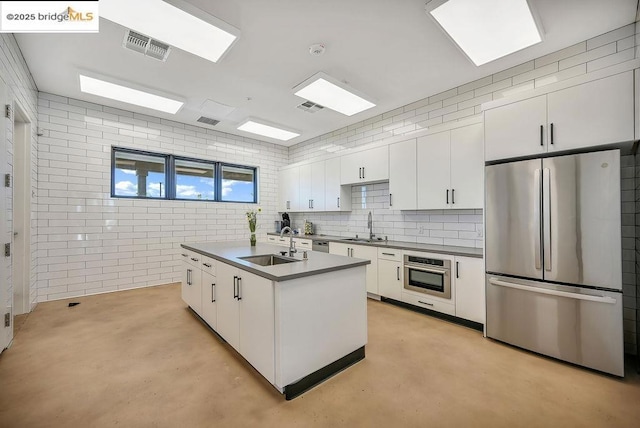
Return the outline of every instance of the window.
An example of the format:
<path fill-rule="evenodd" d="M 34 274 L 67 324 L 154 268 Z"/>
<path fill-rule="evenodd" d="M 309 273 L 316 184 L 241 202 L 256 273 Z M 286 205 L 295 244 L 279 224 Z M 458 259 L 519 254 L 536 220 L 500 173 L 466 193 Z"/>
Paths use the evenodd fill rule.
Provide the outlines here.
<path fill-rule="evenodd" d="M 234 202 L 257 203 L 257 169 L 253 167 L 227 164 L 219 162 L 146 152 L 123 148 L 112 147 L 112 168 L 111 197 L 214 201 L 221 202 Z"/>
<path fill-rule="evenodd" d="M 112 195 L 120 197 L 155 198 L 165 198 L 167 189 L 166 172 L 167 158 L 163 155 L 144 154 L 123 150 L 114 151 L 113 162 Z"/>
<path fill-rule="evenodd" d="M 175 159 L 175 180 L 176 186 L 175 199 L 198 200 L 204 200 L 215 201 L 215 163 L 211 162 L 197 161 L 182 159 Z"/>
<path fill-rule="evenodd" d="M 232 202 L 254 202 L 256 190 L 255 182 L 255 169 L 246 167 L 226 165 L 221 165 L 221 172 L 222 176 L 221 185 L 221 200 Z"/>

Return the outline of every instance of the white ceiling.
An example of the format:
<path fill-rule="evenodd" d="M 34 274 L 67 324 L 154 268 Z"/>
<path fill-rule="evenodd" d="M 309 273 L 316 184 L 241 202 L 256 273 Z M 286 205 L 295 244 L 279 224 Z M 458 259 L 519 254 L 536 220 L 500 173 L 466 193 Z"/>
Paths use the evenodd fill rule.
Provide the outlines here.
<path fill-rule="evenodd" d="M 266 138 L 260 139 L 281 144 L 292 145 L 382 113 L 557 50 L 633 22 L 636 16 L 637 0 L 530 0 L 545 30 L 542 43 L 480 67 L 474 66 L 424 12 L 425 0 L 215 0 L 186 0 L 194 5 L 241 30 L 240 38 L 217 64 L 174 48 L 165 63 L 122 48 L 125 28 L 101 18 L 99 34 L 17 34 L 16 38 L 40 91 L 61 95 L 192 124 L 202 114 L 201 107 L 207 99 L 237 108 L 212 129 L 250 137 L 256 136 L 236 130 L 236 126 L 247 117 L 261 118 L 302 132 L 301 136 L 284 143 Z M 349 117 L 327 109 L 311 114 L 295 108 L 303 100 L 293 95 L 292 88 L 318 71 L 324 71 L 376 100 L 377 107 Z M 145 86 L 186 99 L 184 108 L 174 116 L 80 93 L 78 75 L 80 69 Z M 316 57 L 309 55 L 309 45 L 319 42 L 327 46 L 324 55 Z"/>

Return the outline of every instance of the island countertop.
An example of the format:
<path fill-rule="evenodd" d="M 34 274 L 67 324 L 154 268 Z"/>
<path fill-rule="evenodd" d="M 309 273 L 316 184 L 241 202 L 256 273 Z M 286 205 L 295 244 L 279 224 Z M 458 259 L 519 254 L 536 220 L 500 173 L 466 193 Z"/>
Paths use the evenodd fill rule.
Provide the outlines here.
<path fill-rule="evenodd" d="M 371 264 L 370 260 L 339 256 L 321 252 L 307 251 L 308 259 L 303 261 L 303 251 L 299 250 L 292 257 L 300 261 L 270 266 L 261 266 L 241 259 L 241 257 L 260 255 L 280 255 L 280 252 L 285 251 L 284 247 L 265 243 L 258 243 L 253 247 L 244 242 L 226 241 L 224 242 L 212 242 L 190 243 L 180 244 L 183 248 L 239 268 L 270 280 L 279 282 L 314 275 Z"/>

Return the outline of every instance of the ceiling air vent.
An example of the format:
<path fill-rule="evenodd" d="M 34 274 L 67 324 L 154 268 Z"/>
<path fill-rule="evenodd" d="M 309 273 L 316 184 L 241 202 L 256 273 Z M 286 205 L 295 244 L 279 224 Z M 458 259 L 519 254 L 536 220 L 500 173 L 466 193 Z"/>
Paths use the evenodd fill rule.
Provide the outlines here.
<path fill-rule="evenodd" d="M 170 52 L 170 46 L 167 44 L 154 39 L 129 29 L 125 34 L 123 45 L 124 47 L 161 61 L 166 61 L 167 57 Z"/>
<path fill-rule="evenodd" d="M 196 121 L 198 122 L 213 126 L 215 126 L 221 121 L 214 119 L 210 118 L 203 116 L 202 116 Z"/>
<path fill-rule="evenodd" d="M 321 105 L 317 104 L 310 101 L 307 101 L 297 106 L 297 108 L 310 113 L 314 113 L 323 109 L 325 108 Z"/>

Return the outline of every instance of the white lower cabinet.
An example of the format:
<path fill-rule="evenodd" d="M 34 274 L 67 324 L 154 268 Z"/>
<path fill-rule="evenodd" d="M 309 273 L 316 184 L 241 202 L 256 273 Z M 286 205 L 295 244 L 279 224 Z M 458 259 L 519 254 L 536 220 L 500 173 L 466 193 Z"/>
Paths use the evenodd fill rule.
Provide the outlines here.
<path fill-rule="evenodd" d="M 379 294 L 378 285 L 378 247 L 358 245 L 331 242 L 329 244 L 329 251 L 330 253 L 344 256 L 370 260 L 370 264 L 366 266 L 366 285 L 367 292 L 378 295 Z"/>
<path fill-rule="evenodd" d="M 402 297 L 403 281 L 403 265 L 402 252 L 399 250 L 392 250 L 380 248 L 378 250 L 378 288 L 380 296 L 400 301 Z"/>
<path fill-rule="evenodd" d="M 216 262 L 216 268 L 218 292 L 216 298 L 217 302 L 217 327 L 216 331 L 235 349 L 239 351 L 240 336 L 239 319 L 239 302 L 237 299 L 237 287 L 238 269 L 224 263 Z"/>
<path fill-rule="evenodd" d="M 216 278 L 219 282 L 216 292 L 217 325 L 214 329 L 259 372 L 271 383 L 275 382 L 274 302 L 272 281 L 239 269 L 224 263 L 216 262 Z"/>
<path fill-rule="evenodd" d="M 454 316 L 456 315 L 455 308 L 455 304 L 446 301 L 435 297 L 430 297 L 429 295 L 416 292 L 402 290 L 402 301 L 406 303 L 443 313 Z"/>
<path fill-rule="evenodd" d="M 457 317 L 485 324 L 485 292 L 484 269 L 484 260 L 479 258 L 460 257 L 456 256 L 454 270 L 453 274 L 455 282 L 456 291 L 455 296 L 455 314 Z"/>
<path fill-rule="evenodd" d="M 182 300 L 191 308 L 198 313 L 201 311 L 202 299 L 202 284 L 202 271 L 199 264 L 200 258 L 198 254 L 182 250 L 183 261 L 181 292 Z"/>
<path fill-rule="evenodd" d="M 239 278 L 238 294 L 239 310 L 239 333 L 240 347 L 239 351 L 246 360 L 271 383 L 275 383 L 275 338 L 274 325 L 275 321 L 274 308 L 274 290 L 272 281 L 268 280 L 245 271 L 239 271 Z"/>
<path fill-rule="evenodd" d="M 202 270 L 202 276 L 201 311 L 200 315 L 213 329 L 217 329 L 217 306 L 216 297 L 217 289 L 216 278 L 212 273 Z"/>

